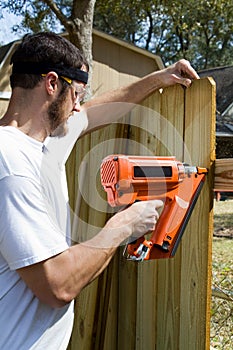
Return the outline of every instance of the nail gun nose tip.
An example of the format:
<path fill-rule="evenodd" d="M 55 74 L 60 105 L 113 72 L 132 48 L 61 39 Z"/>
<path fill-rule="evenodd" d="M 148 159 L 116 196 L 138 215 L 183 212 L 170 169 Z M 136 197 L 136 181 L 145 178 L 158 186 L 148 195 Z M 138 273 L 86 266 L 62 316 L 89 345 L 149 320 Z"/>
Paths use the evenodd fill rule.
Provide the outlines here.
<path fill-rule="evenodd" d="M 196 166 L 193 166 L 185 165 L 185 174 L 191 174 L 199 172 L 198 171 Z"/>
<path fill-rule="evenodd" d="M 206 168 L 201 167 L 197 167 L 197 173 L 200 174 L 207 174 L 208 173 L 208 169 Z"/>

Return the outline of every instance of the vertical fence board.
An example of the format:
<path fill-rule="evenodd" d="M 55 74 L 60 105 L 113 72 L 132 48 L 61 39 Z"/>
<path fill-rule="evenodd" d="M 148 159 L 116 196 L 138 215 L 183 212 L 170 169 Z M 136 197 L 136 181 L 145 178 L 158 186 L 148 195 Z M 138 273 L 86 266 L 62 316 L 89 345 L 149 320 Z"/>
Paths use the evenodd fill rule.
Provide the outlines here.
<path fill-rule="evenodd" d="M 156 297 L 157 283 L 157 263 L 150 261 L 137 264 L 137 301 L 135 306 L 137 311 L 136 316 L 136 333 L 133 335 L 135 339 L 135 345 L 134 349 L 152 349 L 151 346 L 153 343 L 153 349 L 156 342 L 156 319 L 157 301 Z M 161 130 L 161 117 L 160 113 L 161 105 L 161 94 L 158 92 L 143 102 L 143 106 L 137 108 L 134 115 L 131 120 L 132 124 L 140 126 L 140 128 L 132 128 L 130 138 L 134 139 L 137 143 L 134 148 L 129 150 L 129 154 L 142 155 L 154 155 L 159 153 L 161 148 L 160 136 Z M 126 349 L 126 343 L 123 348 Z"/>
<path fill-rule="evenodd" d="M 157 349 L 178 349 L 179 333 L 180 301 L 180 263 L 181 265 L 179 250 L 173 259 L 158 261 L 158 280 L 157 301 L 158 305 L 157 310 L 157 342 L 156 340 Z M 183 139 L 184 105 L 184 92 L 183 88 L 179 86 L 175 86 L 165 90 L 162 95 L 162 103 L 161 114 L 165 120 L 164 122 L 162 138 L 164 144 L 162 154 L 160 155 L 171 155 L 176 156 L 177 159 L 182 161 L 183 151 Z M 168 125 L 166 125 L 166 120 L 168 120 Z M 151 349 L 153 349 L 153 344 L 151 344 Z"/>
<path fill-rule="evenodd" d="M 182 243 L 182 247 L 181 284 L 186 287 L 181 290 L 181 295 L 182 305 L 180 323 L 180 349 L 209 349 L 210 308 L 211 290 L 211 258 L 212 226 L 213 216 L 212 211 L 213 197 L 213 171 L 212 167 L 215 155 L 214 149 L 215 145 L 215 85 L 213 81 L 206 79 L 192 83 L 192 87 L 186 91 L 185 130 L 185 140 L 186 148 L 185 160 L 191 157 L 192 165 L 199 165 L 209 168 L 209 173 L 205 184 L 196 205 L 185 234 L 185 238 Z"/>

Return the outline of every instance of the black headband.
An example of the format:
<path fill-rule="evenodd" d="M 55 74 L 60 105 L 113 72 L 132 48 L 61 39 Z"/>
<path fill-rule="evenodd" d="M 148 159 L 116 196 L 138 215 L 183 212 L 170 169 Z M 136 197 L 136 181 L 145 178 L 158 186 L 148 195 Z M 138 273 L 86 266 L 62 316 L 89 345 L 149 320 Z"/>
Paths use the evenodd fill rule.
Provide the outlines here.
<path fill-rule="evenodd" d="M 64 66 L 60 64 L 55 64 L 44 62 L 15 62 L 14 64 L 13 62 L 13 67 L 12 74 L 45 74 L 51 71 L 55 71 L 58 75 L 62 75 L 73 80 L 79 81 L 84 83 L 87 84 L 88 80 L 88 73 L 80 69 L 74 67 L 70 67 Z"/>

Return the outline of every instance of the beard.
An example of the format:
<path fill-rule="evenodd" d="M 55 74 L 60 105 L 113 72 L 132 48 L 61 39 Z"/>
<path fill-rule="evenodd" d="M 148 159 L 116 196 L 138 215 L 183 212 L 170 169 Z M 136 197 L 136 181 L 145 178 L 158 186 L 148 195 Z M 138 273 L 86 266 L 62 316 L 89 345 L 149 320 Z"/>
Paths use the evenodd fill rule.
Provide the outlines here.
<path fill-rule="evenodd" d="M 62 137 L 66 135 L 68 131 L 67 118 L 64 121 L 64 115 L 65 113 L 64 108 L 67 97 L 68 91 L 69 90 L 65 88 L 61 90 L 60 94 L 55 101 L 52 102 L 48 109 L 48 115 L 51 133 L 50 134 L 51 137 Z"/>
<path fill-rule="evenodd" d="M 68 130 L 67 121 L 65 121 L 61 123 L 54 129 L 56 130 L 51 131 L 50 137 L 63 137 L 67 134 Z"/>

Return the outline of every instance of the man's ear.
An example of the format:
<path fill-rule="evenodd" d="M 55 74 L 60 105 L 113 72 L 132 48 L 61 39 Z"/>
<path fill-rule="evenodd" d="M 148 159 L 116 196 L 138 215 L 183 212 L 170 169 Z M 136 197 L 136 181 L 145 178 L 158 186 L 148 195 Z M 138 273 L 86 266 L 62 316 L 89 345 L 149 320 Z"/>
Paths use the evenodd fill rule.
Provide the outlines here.
<path fill-rule="evenodd" d="M 58 87 L 58 80 L 59 78 L 56 72 L 50 71 L 52 72 L 47 73 L 45 77 L 45 83 L 48 94 L 51 95 L 55 93 L 57 91 Z"/>

